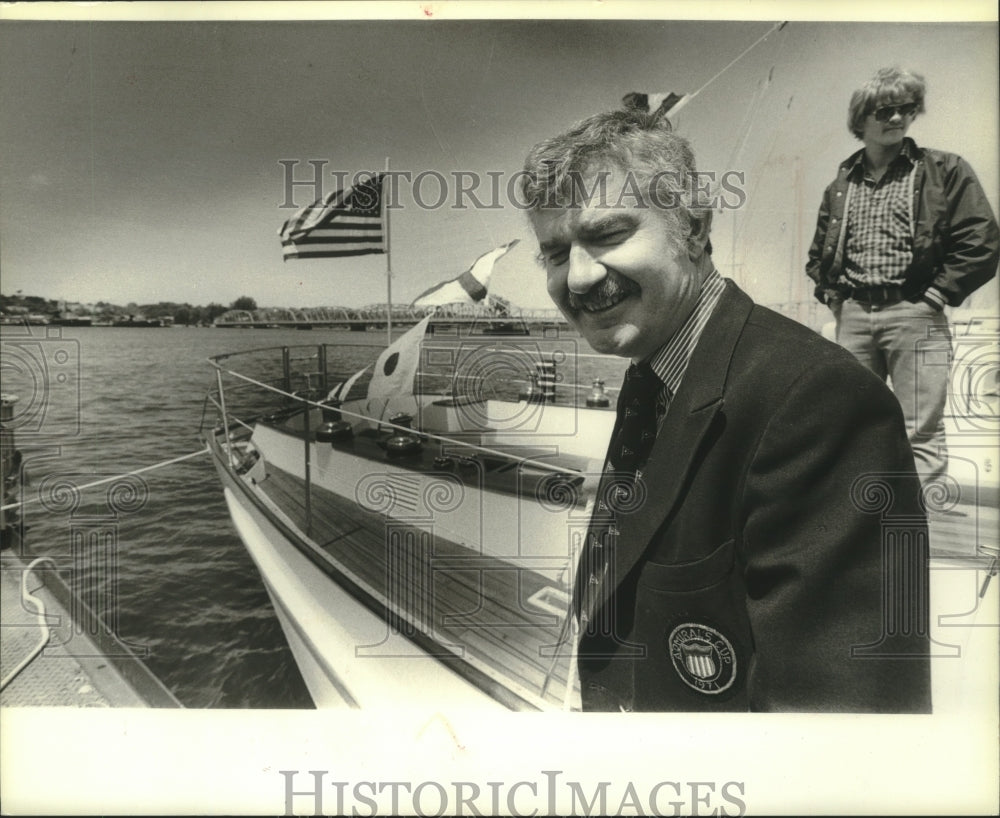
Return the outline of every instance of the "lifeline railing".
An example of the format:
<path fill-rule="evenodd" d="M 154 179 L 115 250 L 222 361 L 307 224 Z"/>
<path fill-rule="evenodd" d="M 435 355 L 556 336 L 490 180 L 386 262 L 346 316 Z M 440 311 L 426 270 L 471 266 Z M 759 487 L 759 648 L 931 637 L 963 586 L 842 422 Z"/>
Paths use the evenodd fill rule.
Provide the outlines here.
<path fill-rule="evenodd" d="M 253 427 L 245 420 L 231 413 L 226 398 L 225 375 L 237 379 L 241 386 L 264 390 L 306 410 L 302 412 L 304 445 L 303 470 L 307 534 L 311 528 L 311 494 L 312 490 L 311 455 L 312 434 L 309 408 L 330 409 L 330 405 L 313 398 L 318 394 L 326 398 L 330 383 L 328 365 L 327 344 L 267 347 L 213 356 L 208 359 L 216 371 L 216 399 L 210 392 L 206 397 L 201 428 L 204 433 L 206 408 L 210 402 L 218 410 L 226 443 L 226 456 L 230 470 L 237 466 L 232 448 L 233 432 L 230 423 L 251 431 Z M 422 439 L 438 441 L 448 446 L 487 455 L 517 464 L 528 465 L 553 475 L 567 476 L 568 469 L 542 461 L 514 455 L 509 452 L 397 424 L 383 418 L 377 418 L 338 407 L 337 411 L 343 416 L 406 433 L 419 435 Z M 280 387 L 223 365 L 223 361 L 242 356 L 259 355 L 264 353 L 280 353 L 281 368 L 278 379 Z M 556 360 L 535 355 L 536 371 L 546 377 L 541 394 L 535 393 L 534 400 L 545 403 L 555 403 Z M 292 380 L 296 375 L 307 378 L 307 395 L 292 390 Z M 316 361 L 317 369 L 301 372 L 294 369 L 293 364 L 302 361 Z M 574 383 L 561 385 L 574 392 L 587 387 Z M 609 357 L 583 354 L 578 355 L 604 360 Z M 527 383 L 523 379 L 509 378 L 513 383 Z M 313 350 L 307 355 L 295 355 L 304 350 Z M 319 378 L 313 387 L 311 377 Z M 422 373 L 434 377 L 438 373 Z M 473 380 L 479 376 L 463 376 Z M 231 396 L 236 388 L 230 387 Z M 488 346 L 480 349 L 490 351 Z"/>
<path fill-rule="evenodd" d="M 212 356 L 208 359 L 217 372 L 217 392 L 225 410 L 223 373 L 244 381 L 247 386 L 266 389 L 289 400 L 300 401 L 314 394 L 328 395 L 331 379 L 328 363 L 328 343 L 313 345 L 288 345 L 264 347 Z M 563 395 L 568 391 L 572 393 L 571 405 L 578 404 L 577 394 L 586 390 L 617 394 L 619 387 L 606 385 L 606 379 L 593 379 L 590 384 L 564 381 L 558 371 L 559 363 L 557 355 L 546 355 L 533 351 L 528 354 L 533 363 L 533 371 L 525 372 L 525 377 L 507 377 L 503 379 L 506 384 L 529 387 L 517 393 L 520 400 L 527 394 L 529 400 L 557 403 L 557 391 Z M 280 353 L 281 369 L 277 387 L 222 366 L 221 362 L 237 357 L 270 353 Z M 485 383 L 494 379 L 472 374 L 419 371 L 417 379 L 444 378 L 456 381 Z M 612 356 L 583 353 L 574 353 L 576 360 L 615 360 Z M 508 350 L 498 347 L 482 346 L 478 352 L 508 354 Z M 306 379 L 305 391 L 293 389 L 293 380 L 297 377 Z M 299 370 L 294 365 L 306 361 L 315 362 L 315 369 Z M 441 351 L 449 348 L 425 344 L 424 349 L 430 351 Z M 224 420 L 232 415 L 227 411 L 223 411 Z M 203 407 L 202 431 L 204 427 L 205 410 Z M 360 345 L 352 348 L 359 349 L 369 345 Z M 309 350 L 309 354 L 295 354 Z"/>
<path fill-rule="evenodd" d="M 325 398 L 330 382 L 326 344 L 316 345 L 314 354 L 298 355 L 294 353 L 310 347 L 274 347 L 220 355 L 208 358 L 216 373 L 217 400 L 210 392 L 206 397 L 202 420 L 203 432 L 207 407 L 210 403 L 218 410 L 226 443 L 224 447 L 229 468 L 233 470 L 238 468 L 231 445 L 234 439 L 231 423 L 249 431 L 254 430 L 251 424 L 231 414 L 227 402 L 226 376 L 236 379 L 240 383 L 229 387 L 230 397 L 235 389 L 248 388 L 265 391 L 279 397 L 298 409 L 303 408 L 301 429 L 304 441 L 303 473 L 305 490 L 304 507 L 306 536 L 312 535 L 311 461 L 312 435 L 310 424 L 310 409 L 330 409 L 331 405 L 312 398 L 317 391 Z M 485 454 L 512 463 L 529 465 L 563 481 L 560 489 L 579 488 L 582 478 L 575 470 L 539 460 L 514 455 L 509 452 L 408 427 L 385 419 L 373 417 L 336 406 L 340 415 L 407 433 L 469 451 Z M 256 354 L 280 350 L 281 368 L 278 378 L 279 386 L 251 376 L 225 365 L 225 361 L 243 354 Z M 560 651 L 556 650 L 545 670 L 538 695 L 544 699 L 558 671 Z M 571 709 L 576 686 L 575 661 L 571 655 L 562 702 L 563 709 Z M 557 642 L 575 644 L 572 617 L 567 606 Z M 550 383 L 554 388 L 556 361 L 540 359 L 538 371 L 550 376 Z M 307 377 L 308 396 L 291 390 L 292 380 L 296 374 Z M 293 364 L 298 361 L 316 361 L 317 369 L 304 373 L 294 371 Z M 554 402 L 555 395 L 546 389 L 535 399 L 542 403 Z M 563 388 L 572 388 L 574 393 L 581 387 L 577 384 L 563 384 Z M 312 377 L 319 378 L 316 386 L 312 386 Z M 573 571 L 570 564 L 563 571 Z M 220 431 L 216 424 L 214 434 Z"/>

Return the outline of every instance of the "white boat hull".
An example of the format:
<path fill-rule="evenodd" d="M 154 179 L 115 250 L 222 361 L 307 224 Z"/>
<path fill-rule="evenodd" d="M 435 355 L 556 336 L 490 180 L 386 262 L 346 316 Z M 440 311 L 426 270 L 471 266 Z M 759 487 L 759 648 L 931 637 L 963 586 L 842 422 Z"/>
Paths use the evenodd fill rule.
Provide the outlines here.
<path fill-rule="evenodd" d="M 223 467 L 219 469 L 225 484 L 225 496 L 232 520 L 260 573 L 290 647 L 315 704 L 319 707 L 405 707 L 428 708 L 453 707 L 502 708 L 494 699 L 391 630 L 385 621 L 343 589 L 303 554 L 282 529 L 257 507 Z"/>

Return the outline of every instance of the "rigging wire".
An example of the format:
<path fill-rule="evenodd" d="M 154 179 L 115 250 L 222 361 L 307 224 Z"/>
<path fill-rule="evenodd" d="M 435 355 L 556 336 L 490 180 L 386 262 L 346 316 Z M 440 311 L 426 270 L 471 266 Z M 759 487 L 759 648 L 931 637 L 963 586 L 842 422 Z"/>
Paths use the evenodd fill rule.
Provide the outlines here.
<path fill-rule="evenodd" d="M 775 32 L 782 29 L 787 23 L 787 21 L 782 21 L 777 23 L 770 29 L 725 66 L 699 88 L 690 94 L 685 96 L 681 103 L 675 105 L 672 111 L 676 111 L 681 105 L 685 105 L 697 96 L 731 68 L 758 45 Z"/>
<path fill-rule="evenodd" d="M 115 476 L 100 479 L 76 488 L 80 491 L 158 469 L 170 465 L 207 454 L 211 450 L 206 446 L 199 450 L 188 454 L 173 458 L 148 466 Z M 41 496 L 1 506 L 3 511 L 11 510 L 42 501 Z"/>
<path fill-rule="evenodd" d="M 763 94 L 752 107 L 752 111 L 748 112 L 747 129 L 741 141 L 737 155 L 741 154 L 749 138 L 750 130 L 757 115 L 763 99 Z M 774 155 L 778 145 L 778 140 L 772 139 L 763 160 L 758 162 L 755 167 L 766 166 Z M 784 50 L 784 42 L 775 59 L 771 68 L 763 89 L 765 93 L 769 90 L 774 78 L 773 74 L 775 67 L 780 59 Z M 763 177 L 759 175 L 754 175 L 755 182 L 747 193 L 748 197 L 752 197 L 759 187 Z M 746 227 L 744 219 L 733 237 L 734 242 L 740 240 Z M 794 65 L 789 70 L 790 74 L 795 74 Z"/>

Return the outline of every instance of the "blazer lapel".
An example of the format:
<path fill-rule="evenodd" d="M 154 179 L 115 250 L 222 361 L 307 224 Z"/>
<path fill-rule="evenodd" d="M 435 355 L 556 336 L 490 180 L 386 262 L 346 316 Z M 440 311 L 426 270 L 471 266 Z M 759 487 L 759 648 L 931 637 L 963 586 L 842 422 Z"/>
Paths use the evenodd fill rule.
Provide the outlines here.
<path fill-rule="evenodd" d="M 625 577 L 645 552 L 653 535 L 681 499 L 681 490 L 692 468 L 704 437 L 724 403 L 724 390 L 732 355 L 754 303 L 733 282 L 727 281 L 726 288 L 704 330 L 677 393 L 671 402 L 641 478 L 645 488 L 645 501 L 632 513 L 619 513 L 617 520 L 619 534 L 614 554 L 614 574 L 603 585 L 596 609 Z"/>

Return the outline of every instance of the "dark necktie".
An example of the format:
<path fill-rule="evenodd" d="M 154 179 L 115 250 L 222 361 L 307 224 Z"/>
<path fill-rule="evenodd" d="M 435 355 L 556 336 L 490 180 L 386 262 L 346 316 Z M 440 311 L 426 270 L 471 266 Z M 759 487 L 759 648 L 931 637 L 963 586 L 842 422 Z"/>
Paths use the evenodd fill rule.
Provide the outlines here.
<path fill-rule="evenodd" d="M 590 615 L 600 587 L 604 580 L 612 557 L 609 550 L 617 533 L 616 512 L 630 505 L 636 475 L 648 458 L 657 434 L 657 402 L 662 383 L 646 362 L 629 366 L 619 397 L 617 422 L 608 453 L 606 469 L 601 481 L 574 587 L 574 609 L 579 614 Z"/>
<path fill-rule="evenodd" d="M 647 362 L 629 366 L 621 391 L 618 408 L 619 414 L 618 429 L 610 447 L 608 460 L 614 471 L 634 474 L 643 466 L 648 457 L 657 433 L 657 421 L 656 410 L 658 395 L 662 384 Z"/>

